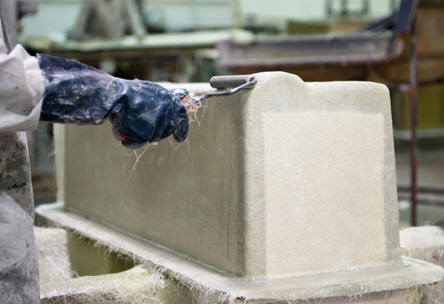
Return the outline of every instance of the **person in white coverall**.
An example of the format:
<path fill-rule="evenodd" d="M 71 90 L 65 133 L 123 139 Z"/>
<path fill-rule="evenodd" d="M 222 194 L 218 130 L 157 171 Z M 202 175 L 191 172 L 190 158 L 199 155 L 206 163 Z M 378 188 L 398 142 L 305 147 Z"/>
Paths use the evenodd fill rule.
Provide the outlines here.
<path fill-rule="evenodd" d="M 9 53 L 5 43 L 6 38 L 1 27 L 0 36 L 0 304 L 22 303 L 26 304 L 39 303 L 38 267 L 33 228 L 34 210 L 27 143 L 25 131 L 34 129 L 40 120 L 62 123 L 87 124 L 100 124 L 109 119 L 116 137 L 126 148 L 136 148 L 146 143 L 156 142 L 173 134 L 175 140 L 181 142 L 186 138 L 188 130 L 188 119 L 186 110 L 180 100 L 187 94 L 186 90 L 169 91 L 159 85 L 145 81 L 119 79 L 80 63 L 56 57 L 44 55 L 30 56 L 21 45 L 16 45 Z M 12 10 L 6 8 L 5 4 L 17 5 L 16 0 L 0 0 L 3 6 L 0 12 L 4 16 L 3 25 L 10 16 Z M 14 16 L 18 15 L 17 10 L 13 11 Z"/>

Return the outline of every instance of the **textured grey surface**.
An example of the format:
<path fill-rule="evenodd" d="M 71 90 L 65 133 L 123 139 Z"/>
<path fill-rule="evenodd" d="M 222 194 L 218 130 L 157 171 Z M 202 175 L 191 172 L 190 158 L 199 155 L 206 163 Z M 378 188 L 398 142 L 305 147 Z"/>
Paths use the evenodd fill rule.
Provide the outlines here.
<path fill-rule="evenodd" d="M 19 303 L 38 303 L 39 297 L 38 267 L 33 228 L 34 218 L 34 206 L 32 196 L 32 187 L 29 168 L 29 160 L 26 136 L 25 131 L 6 135 L 0 135 L 0 303 L 14 304 Z"/>
<path fill-rule="evenodd" d="M 5 192 L 32 217 L 34 217 L 34 206 L 32 192 L 32 188 L 29 164 L 29 159 L 26 135 L 25 132 L 19 132 L 5 135 L 0 133 L 0 192 Z"/>
<path fill-rule="evenodd" d="M 3 192 L 0 192 L 0 294 L 0 303 L 17 304 L 26 304 L 39 303 L 39 291 L 38 270 L 37 257 L 33 229 L 33 218 L 26 212 L 9 196 Z"/>

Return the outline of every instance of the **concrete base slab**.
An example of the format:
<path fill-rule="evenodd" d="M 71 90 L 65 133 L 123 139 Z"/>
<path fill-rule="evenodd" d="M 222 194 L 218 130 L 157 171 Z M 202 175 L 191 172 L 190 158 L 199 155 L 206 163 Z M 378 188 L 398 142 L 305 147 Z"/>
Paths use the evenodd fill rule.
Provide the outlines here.
<path fill-rule="evenodd" d="M 329 298 L 333 301 L 336 297 L 347 297 L 347 303 L 354 298 L 358 299 L 367 294 L 382 293 L 387 295 L 396 290 L 407 290 L 420 285 L 436 283 L 444 279 L 444 271 L 441 267 L 425 262 L 406 257 L 399 263 L 395 263 L 381 267 L 374 267 L 357 270 L 273 279 L 248 279 L 231 276 L 171 250 L 162 247 L 142 238 L 130 235 L 116 228 L 102 224 L 96 219 L 92 220 L 70 212 L 64 212 L 61 202 L 49 205 L 42 205 L 37 208 L 37 212 L 56 225 L 67 229 L 98 242 L 100 244 L 125 255 L 133 257 L 137 261 L 151 264 L 167 276 L 187 285 L 193 290 L 199 290 L 203 296 L 221 302 L 234 302 L 237 298 L 247 302 L 253 300 L 257 303 L 271 303 L 284 300 L 289 301 Z M 417 303 L 412 301 L 402 302 L 380 302 L 372 301 L 363 303 Z"/>

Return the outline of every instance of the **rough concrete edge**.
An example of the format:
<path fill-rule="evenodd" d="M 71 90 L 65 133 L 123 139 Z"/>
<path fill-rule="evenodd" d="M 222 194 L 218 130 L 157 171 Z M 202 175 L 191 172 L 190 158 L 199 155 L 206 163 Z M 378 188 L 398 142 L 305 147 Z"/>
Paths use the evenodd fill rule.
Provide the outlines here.
<path fill-rule="evenodd" d="M 397 275 L 378 274 L 378 270 L 364 280 L 350 280 L 345 284 L 338 284 L 341 273 L 327 274 L 322 274 L 318 277 L 307 276 L 296 278 L 286 278 L 274 280 L 276 289 L 263 290 L 270 286 L 271 280 L 248 280 L 240 278 L 230 277 L 207 268 L 203 265 L 191 260 L 180 254 L 141 238 L 127 233 L 104 223 L 95 222 L 80 215 L 64 211 L 62 202 L 52 204 L 42 205 L 37 208 L 36 212 L 50 221 L 56 226 L 70 230 L 83 237 L 91 239 L 99 245 L 108 247 L 110 252 L 113 251 L 131 257 L 136 261 L 142 263 L 151 263 L 153 270 L 179 281 L 183 285 L 196 292 L 205 300 L 221 303 L 232 303 L 236 299 L 252 300 L 256 299 L 303 300 L 313 298 L 321 298 L 347 296 L 351 297 L 368 293 L 380 292 L 398 289 L 405 289 L 417 286 L 436 283 L 444 279 L 444 269 L 432 264 L 403 256 L 402 272 Z M 314 280 L 325 279 L 324 285 L 312 286 L 299 286 L 299 289 L 293 287 L 299 282 Z M 365 274 L 368 270 L 343 273 L 342 276 L 349 278 L 355 274 Z M 281 287 L 286 285 L 292 286 L 289 290 Z M 284 284 L 290 280 L 291 284 Z"/>

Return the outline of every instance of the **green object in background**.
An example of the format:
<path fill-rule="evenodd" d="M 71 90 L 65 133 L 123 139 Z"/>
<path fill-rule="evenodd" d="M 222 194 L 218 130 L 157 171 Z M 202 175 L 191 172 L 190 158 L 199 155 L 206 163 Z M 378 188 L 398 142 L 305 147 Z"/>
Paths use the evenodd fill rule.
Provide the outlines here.
<path fill-rule="evenodd" d="M 320 34 L 324 34 L 329 32 L 330 30 L 329 24 L 326 22 L 304 22 L 293 20 L 288 20 L 286 23 L 287 34 L 288 33 L 292 35 L 299 35 Z"/>
<path fill-rule="evenodd" d="M 77 276 L 86 276 L 116 273 L 130 269 L 134 266 L 134 261 L 128 257 L 122 255 L 116 252 L 111 251 L 106 247 L 98 245 L 92 240 L 85 238 L 81 238 L 75 233 L 68 231 L 67 235 L 68 237 L 68 249 L 71 266 L 73 271 L 79 275 Z"/>
<path fill-rule="evenodd" d="M 442 135 L 444 138 L 444 84 L 437 84 L 419 88 L 418 93 L 418 130 L 437 129 L 443 129 Z M 409 92 L 401 92 L 397 91 L 392 93 L 392 100 L 393 124 L 395 129 L 402 130 L 409 130 L 410 126 L 410 119 L 411 115 L 410 108 L 410 96 Z"/>

